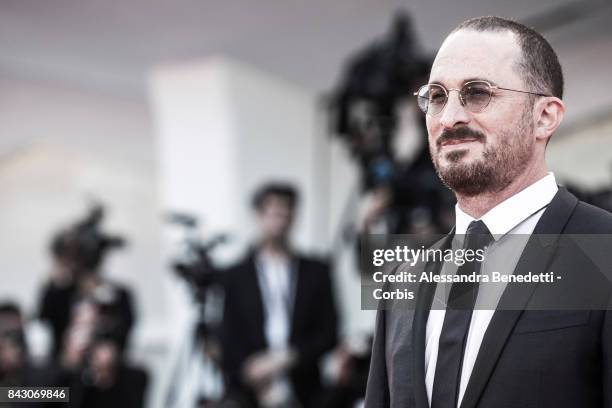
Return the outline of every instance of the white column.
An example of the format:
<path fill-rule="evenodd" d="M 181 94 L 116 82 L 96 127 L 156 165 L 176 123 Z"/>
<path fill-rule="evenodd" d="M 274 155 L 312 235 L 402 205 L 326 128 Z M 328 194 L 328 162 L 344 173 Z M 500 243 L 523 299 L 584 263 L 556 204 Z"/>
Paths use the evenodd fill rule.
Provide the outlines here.
<path fill-rule="evenodd" d="M 317 123 L 315 96 L 295 85 L 231 60 L 220 58 L 212 58 L 193 62 L 159 66 L 152 72 L 149 85 L 158 151 L 160 205 L 162 210 L 178 210 L 195 214 L 201 219 L 205 237 L 221 232 L 229 234 L 231 241 L 218 255 L 220 261 L 236 260 L 236 255 L 243 252 L 253 233 L 250 199 L 255 188 L 271 179 L 292 182 L 300 189 L 301 199 L 294 240 L 298 248 L 308 250 L 327 250 L 329 239 L 327 232 L 328 172 L 328 142 Z M 168 315 L 166 331 L 170 337 L 172 354 L 177 355 L 180 342 L 185 336 L 192 317 L 188 293 L 175 282 L 168 282 Z M 163 239 L 164 255 L 167 260 L 176 237 L 169 228 Z"/>
<path fill-rule="evenodd" d="M 163 209 L 181 209 L 202 216 L 206 232 L 228 232 L 236 242 L 244 243 L 251 232 L 249 201 L 254 189 L 264 181 L 278 179 L 293 182 L 299 187 L 302 198 L 294 240 L 305 249 L 324 249 L 327 242 L 326 231 L 326 205 L 328 198 L 328 149 L 327 142 L 316 123 L 316 107 L 314 95 L 297 86 L 233 61 L 219 58 L 213 58 L 191 63 L 160 66 L 151 75 L 151 97 L 156 125 L 160 168 L 160 183 L 161 204 Z"/>

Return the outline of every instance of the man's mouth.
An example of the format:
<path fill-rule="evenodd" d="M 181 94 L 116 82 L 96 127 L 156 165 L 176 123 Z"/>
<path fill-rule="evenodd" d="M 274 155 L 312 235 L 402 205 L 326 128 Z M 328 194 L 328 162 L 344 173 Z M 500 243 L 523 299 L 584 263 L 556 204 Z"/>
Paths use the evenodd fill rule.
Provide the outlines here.
<path fill-rule="evenodd" d="M 459 145 L 472 142 L 478 141 L 478 139 L 476 138 L 462 138 L 460 139 L 448 139 L 441 142 L 441 147 Z"/>

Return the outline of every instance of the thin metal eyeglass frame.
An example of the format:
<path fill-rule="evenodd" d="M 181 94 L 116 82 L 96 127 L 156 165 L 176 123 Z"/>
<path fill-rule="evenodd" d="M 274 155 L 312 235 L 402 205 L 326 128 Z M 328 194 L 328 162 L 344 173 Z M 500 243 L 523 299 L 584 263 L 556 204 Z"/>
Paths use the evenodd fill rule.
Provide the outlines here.
<path fill-rule="evenodd" d="M 458 93 L 460 102 L 462 106 L 467 107 L 466 104 L 463 91 L 468 85 L 476 83 L 481 84 L 486 84 L 492 92 L 495 89 L 523 93 L 545 97 L 551 97 L 552 95 L 526 91 L 518 90 L 496 86 L 491 84 L 488 81 L 481 80 L 477 81 L 470 81 L 465 83 L 460 89 L 456 88 L 446 89 L 443 85 L 437 84 L 427 84 L 420 87 L 420 88 L 412 94 L 418 98 L 422 97 L 419 94 L 422 89 L 432 85 L 440 87 L 445 92 L 446 100 L 441 108 L 439 112 L 433 114 L 425 111 L 424 113 L 431 116 L 439 115 L 444 109 L 448 101 L 449 97 L 451 91 L 457 91 Z M 485 105 L 479 110 L 475 110 L 467 109 L 474 113 L 482 112 L 489 104 L 494 93 L 490 92 L 489 95 L 489 99 Z"/>

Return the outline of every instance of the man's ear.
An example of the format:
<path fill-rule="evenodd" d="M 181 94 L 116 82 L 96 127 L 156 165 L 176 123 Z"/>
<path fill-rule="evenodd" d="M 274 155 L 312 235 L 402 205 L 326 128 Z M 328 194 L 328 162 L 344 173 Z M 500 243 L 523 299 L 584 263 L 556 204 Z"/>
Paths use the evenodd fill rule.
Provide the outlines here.
<path fill-rule="evenodd" d="M 563 101 L 556 97 L 546 97 L 536 103 L 535 106 L 535 133 L 536 139 L 547 140 L 557 129 L 564 118 L 565 108 Z"/>

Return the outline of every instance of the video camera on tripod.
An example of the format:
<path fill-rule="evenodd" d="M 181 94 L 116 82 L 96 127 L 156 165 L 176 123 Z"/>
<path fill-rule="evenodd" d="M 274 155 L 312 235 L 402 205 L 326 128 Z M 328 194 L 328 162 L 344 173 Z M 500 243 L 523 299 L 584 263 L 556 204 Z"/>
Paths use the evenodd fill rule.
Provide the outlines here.
<path fill-rule="evenodd" d="M 215 236 L 208 241 L 204 241 L 198 234 L 199 225 L 198 220 L 195 216 L 183 213 L 176 212 L 172 212 L 167 215 L 167 222 L 180 226 L 184 231 L 184 237 L 180 245 L 181 249 L 180 253 L 171 261 L 172 268 L 176 275 L 185 281 L 192 290 L 196 301 L 203 303 L 206 289 L 215 284 L 220 283 L 219 276 L 220 271 L 215 266 L 211 258 L 210 254 L 217 246 L 226 242 L 228 237 L 224 234 L 220 234 Z"/>

